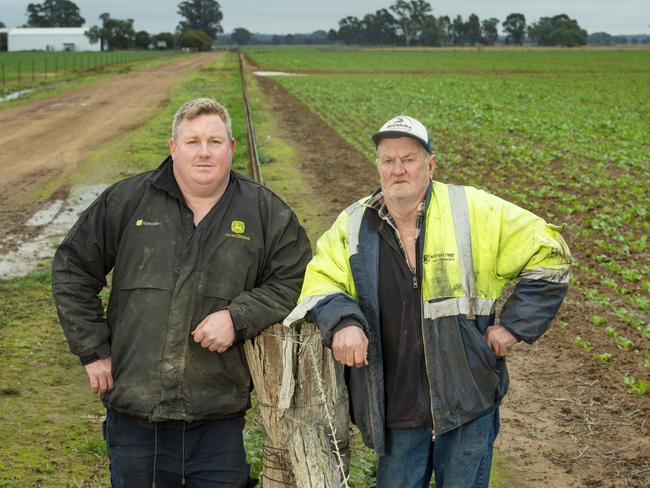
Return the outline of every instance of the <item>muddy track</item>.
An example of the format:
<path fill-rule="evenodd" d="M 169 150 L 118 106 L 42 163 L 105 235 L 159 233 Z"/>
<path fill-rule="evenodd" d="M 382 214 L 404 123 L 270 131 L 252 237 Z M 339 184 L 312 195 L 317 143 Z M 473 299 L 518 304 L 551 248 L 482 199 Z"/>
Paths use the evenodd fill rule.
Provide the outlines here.
<path fill-rule="evenodd" d="M 35 206 L 33 193 L 54 178 L 70 176 L 91 151 L 107 141 L 145 122 L 168 100 L 168 91 L 173 84 L 192 71 L 214 60 L 219 55 L 212 53 L 189 56 L 181 61 L 165 64 L 152 69 L 115 77 L 72 91 L 52 96 L 45 99 L 15 106 L 0 111 L 0 240 L 16 231 L 31 214 L 30 210 Z"/>
<path fill-rule="evenodd" d="M 511 387 L 501 409 L 502 424 L 497 443 L 501 472 L 507 478 L 498 486 L 523 488 L 606 487 L 650 487 L 650 405 L 647 396 L 641 397 L 628 393 L 621 380 L 625 369 L 635 369 L 629 359 L 622 358 L 620 364 L 603 365 L 594 361 L 593 354 L 579 350 L 575 345 L 575 335 L 589 336 L 596 351 L 612 350 L 612 340 L 598 331 L 595 337 L 589 320 L 592 311 L 577 293 L 571 293 L 552 329 L 533 346 L 516 345 L 509 361 Z M 258 82 L 271 105 L 270 109 L 279 115 L 287 140 L 299 151 L 303 173 L 328 206 L 329 225 L 340 211 L 353 201 L 373 191 L 378 183 L 376 171 L 361 154 L 343 140 L 315 114 L 278 84 L 267 78 L 258 77 Z M 454 176 L 441 173 L 436 177 L 443 181 Z"/>

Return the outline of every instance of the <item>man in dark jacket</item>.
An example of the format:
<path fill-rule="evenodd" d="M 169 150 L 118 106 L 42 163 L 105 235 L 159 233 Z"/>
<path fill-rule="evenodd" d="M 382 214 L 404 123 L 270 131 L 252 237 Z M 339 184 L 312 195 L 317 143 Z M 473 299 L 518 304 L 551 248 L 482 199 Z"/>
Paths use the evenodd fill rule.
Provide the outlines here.
<path fill-rule="evenodd" d="M 214 100 L 202 98 L 185 103 L 175 115 L 169 147 L 171 154 L 158 169 L 119 182 L 106 190 L 81 216 L 56 252 L 53 265 L 53 292 L 60 320 L 72 352 L 78 355 L 87 373 L 92 391 L 101 395 L 108 412 L 103 431 L 110 459 L 113 487 L 179 486 L 187 480 L 191 486 L 246 486 L 248 478 L 242 435 L 245 412 L 250 405 L 251 382 L 242 344 L 272 323 L 282 320 L 294 306 L 311 253 L 307 237 L 292 211 L 268 189 L 231 171 L 234 143 L 228 111 Z M 106 317 L 98 295 L 112 270 L 112 284 Z"/>

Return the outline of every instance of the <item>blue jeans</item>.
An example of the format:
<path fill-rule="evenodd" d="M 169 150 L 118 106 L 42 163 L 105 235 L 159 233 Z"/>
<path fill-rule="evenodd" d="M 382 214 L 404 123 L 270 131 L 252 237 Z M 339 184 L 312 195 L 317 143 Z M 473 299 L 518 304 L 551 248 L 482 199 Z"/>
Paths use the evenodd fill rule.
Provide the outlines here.
<path fill-rule="evenodd" d="M 425 428 L 403 429 L 386 429 L 386 455 L 379 457 L 377 476 L 377 488 L 428 488 L 433 471 L 435 475 L 436 488 L 487 488 L 491 469 L 493 445 L 499 429 L 499 413 L 498 408 L 493 411 L 444 434 L 438 435 L 433 443 L 431 429 Z"/>
<path fill-rule="evenodd" d="M 204 422 L 175 422 L 150 423 L 143 419 L 122 414 L 109 409 L 103 428 L 110 464 L 111 485 L 115 488 L 165 488 L 242 487 L 254 486 L 249 484 L 249 468 L 246 462 L 242 432 L 244 425 L 244 417 Z"/>

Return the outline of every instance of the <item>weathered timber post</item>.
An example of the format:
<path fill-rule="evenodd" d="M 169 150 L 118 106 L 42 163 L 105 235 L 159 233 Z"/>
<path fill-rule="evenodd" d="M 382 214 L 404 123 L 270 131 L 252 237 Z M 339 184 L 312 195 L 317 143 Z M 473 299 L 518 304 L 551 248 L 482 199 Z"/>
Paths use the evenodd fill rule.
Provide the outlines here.
<path fill-rule="evenodd" d="M 271 326 L 251 341 L 246 342 L 245 351 L 260 406 L 260 415 L 268 437 L 263 450 L 264 466 L 263 475 L 265 488 L 284 488 L 288 486 L 296 486 L 300 488 L 336 488 L 347 485 L 348 447 L 348 399 L 342 366 L 334 360 L 332 353 L 322 345 L 320 333 L 314 323 L 302 322 L 293 328 L 278 324 Z"/>

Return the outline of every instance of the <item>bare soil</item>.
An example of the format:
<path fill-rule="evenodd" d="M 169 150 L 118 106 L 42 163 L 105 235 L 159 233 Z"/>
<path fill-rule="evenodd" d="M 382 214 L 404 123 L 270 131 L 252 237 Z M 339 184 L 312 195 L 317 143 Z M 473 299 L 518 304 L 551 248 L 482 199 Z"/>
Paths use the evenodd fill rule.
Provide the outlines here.
<path fill-rule="evenodd" d="M 650 402 L 648 396 L 637 396 L 628 392 L 621 380 L 626 372 L 639 372 L 640 359 L 632 353 L 619 354 L 612 340 L 589 322 L 591 314 L 599 312 L 576 291 L 571 291 L 554 325 L 549 332 L 533 345 L 520 344 L 514 347 L 509 362 L 511 387 L 501 409 L 502 426 L 497 442 L 502 487 L 650 487 Z M 301 169 L 314 188 L 318 188 L 319 197 L 329 203 L 329 215 L 322 215 L 332 222 L 338 213 L 349 204 L 376 189 L 378 182 L 376 171 L 368 161 L 291 94 L 271 79 L 259 77 L 258 82 L 286 130 L 285 137 L 299 152 L 303 161 Z M 575 345 L 576 334 L 588 338 L 595 351 L 584 352 Z M 594 360 L 593 352 L 612 352 L 615 358 L 607 365 Z M 598 286 L 585 278 L 580 276 L 583 286 Z M 437 174 L 436 178 L 444 181 L 451 175 Z"/>
<path fill-rule="evenodd" d="M 30 217 L 39 202 L 34 198 L 34 193 L 55 178 L 69 177 L 94 148 L 128 130 L 137 127 L 150 118 L 166 102 L 169 88 L 178 80 L 197 68 L 214 60 L 217 55 L 213 53 L 189 56 L 181 61 L 162 65 L 152 69 L 116 77 L 73 91 L 62 93 L 42 100 L 31 102 L 0 110 L 0 240 L 22 228 L 22 224 Z"/>

